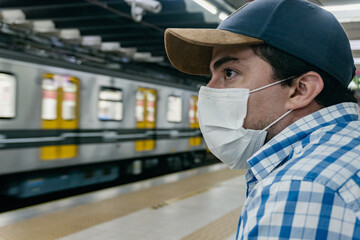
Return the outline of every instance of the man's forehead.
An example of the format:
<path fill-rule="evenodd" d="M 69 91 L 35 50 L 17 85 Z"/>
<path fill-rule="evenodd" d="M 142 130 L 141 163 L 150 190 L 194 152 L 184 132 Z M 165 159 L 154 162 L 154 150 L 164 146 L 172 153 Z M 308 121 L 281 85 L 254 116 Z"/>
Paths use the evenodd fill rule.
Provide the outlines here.
<path fill-rule="evenodd" d="M 242 46 L 240 47 L 214 47 L 213 50 L 212 59 L 210 63 L 210 68 L 213 68 L 219 66 L 219 62 L 221 62 L 225 59 L 231 59 L 232 62 L 236 62 L 235 61 L 239 64 L 246 62 L 246 60 L 251 58 L 255 56 L 255 55 L 251 47 L 247 46 Z M 223 61 L 226 62 L 230 62 L 228 61 Z"/>
<path fill-rule="evenodd" d="M 212 56 L 212 61 L 216 58 L 220 58 L 226 56 L 236 57 L 240 59 L 245 59 L 254 55 L 254 53 L 251 48 L 250 46 L 237 46 L 233 47 L 213 47 Z"/>

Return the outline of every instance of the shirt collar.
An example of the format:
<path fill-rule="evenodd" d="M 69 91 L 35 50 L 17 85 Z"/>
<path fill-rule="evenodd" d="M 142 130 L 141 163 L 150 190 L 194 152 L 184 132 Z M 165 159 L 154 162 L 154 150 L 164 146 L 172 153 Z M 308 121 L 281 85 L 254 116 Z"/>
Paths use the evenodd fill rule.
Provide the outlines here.
<path fill-rule="evenodd" d="M 356 103 L 345 102 L 347 103 L 342 103 L 325 108 L 306 116 L 291 124 L 267 143 L 248 160 L 248 163 L 252 172 L 258 181 L 265 178 L 270 173 L 280 164 L 282 164 L 288 158 L 297 142 L 302 140 L 314 131 L 325 126 L 342 122 L 347 122 L 357 120 L 359 119 L 359 109 Z"/>

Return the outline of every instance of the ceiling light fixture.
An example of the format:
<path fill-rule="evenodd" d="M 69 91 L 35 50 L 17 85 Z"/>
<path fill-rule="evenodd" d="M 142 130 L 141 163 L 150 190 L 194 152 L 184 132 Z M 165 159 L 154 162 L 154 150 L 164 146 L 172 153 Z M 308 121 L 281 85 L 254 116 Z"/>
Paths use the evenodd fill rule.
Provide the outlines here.
<path fill-rule="evenodd" d="M 360 40 L 350 40 L 350 45 L 352 50 L 360 50 Z"/>
<path fill-rule="evenodd" d="M 157 14 L 162 10 L 162 5 L 159 1 L 155 0 L 125 0 L 131 7 L 131 15 L 134 20 L 134 21 L 139 22 L 141 21 L 147 10 L 148 11 Z"/>
<path fill-rule="evenodd" d="M 229 15 L 223 12 L 222 11 L 219 15 L 219 19 L 223 21 L 228 17 L 229 17 Z"/>
<path fill-rule="evenodd" d="M 329 11 L 333 13 L 340 23 L 344 23 L 359 22 L 360 20 L 360 16 L 359 12 L 360 8 L 360 4 L 347 4 L 343 5 L 337 5 L 323 6 L 324 9 Z"/>
<path fill-rule="evenodd" d="M 208 11 L 213 14 L 216 14 L 218 10 L 217 9 L 215 6 L 204 0 L 192 0 Z"/>
<path fill-rule="evenodd" d="M 332 12 L 343 11 L 347 11 L 360 10 L 360 4 L 347 4 L 343 5 L 339 5 L 325 6 L 323 8 L 328 11 Z"/>
<path fill-rule="evenodd" d="M 355 65 L 359 65 L 360 63 L 360 58 L 354 58 L 354 61 Z"/>

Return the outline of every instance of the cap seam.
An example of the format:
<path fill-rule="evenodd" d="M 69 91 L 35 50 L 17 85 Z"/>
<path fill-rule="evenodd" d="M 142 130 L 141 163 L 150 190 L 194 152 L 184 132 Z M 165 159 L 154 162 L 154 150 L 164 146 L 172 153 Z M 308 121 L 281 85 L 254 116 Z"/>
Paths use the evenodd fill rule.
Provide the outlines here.
<path fill-rule="evenodd" d="M 261 35 L 264 37 L 264 36 L 267 31 L 268 27 L 272 24 L 272 21 L 276 11 L 279 11 L 277 10 L 288 2 L 286 1 L 280 1 L 274 6 L 276 7 L 274 7 L 272 12 L 267 20 L 268 22 L 263 27 L 261 31 Z"/>

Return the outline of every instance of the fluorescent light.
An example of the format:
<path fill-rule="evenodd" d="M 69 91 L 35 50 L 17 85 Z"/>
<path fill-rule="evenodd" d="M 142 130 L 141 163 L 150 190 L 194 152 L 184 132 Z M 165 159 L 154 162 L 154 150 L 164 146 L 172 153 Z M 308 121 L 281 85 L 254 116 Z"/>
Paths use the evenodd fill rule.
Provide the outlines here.
<path fill-rule="evenodd" d="M 360 8 L 360 4 L 347 4 L 343 5 L 339 5 L 325 6 L 323 8 L 333 13 L 340 23 L 346 23 L 355 22 L 359 22 L 360 20 L 360 16 L 359 12 Z"/>
<path fill-rule="evenodd" d="M 360 16 L 356 17 L 351 17 L 347 18 L 343 17 L 345 18 L 337 17 L 337 18 L 340 23 L 355 23 L 360 22 Z"/>
<path fill-rule="evenodd" d="M 332 12 L 341 11 L 345 11 L 360 10 L 360 4 L 347 4 L 343 5 L 339 5 L 327 6 L 322 7 L 328 11 Z"/>
<path fill-rule="evenodd" d="M 354 58 L 354 63 L 358 65 L 360 64 L 360 58 Z"/>
<path fill-rule="evenodd" d="M 217 8 L 215 6 L 204 0 L 192 0 L 204 8 L 208 11 L 213 14 L 216 14 L 217 12 Z"/>
<path fill-rule="evenodd" d="M 350 40 L 350 45 L 352 50 L 360 50 L 360 40 Z"/>
<path fill-rule="evenodd" d="M 219 19 L 223 21 L 229 16 L 229 15 L 223 12 L 222 11 L 219 15 Z"/>

